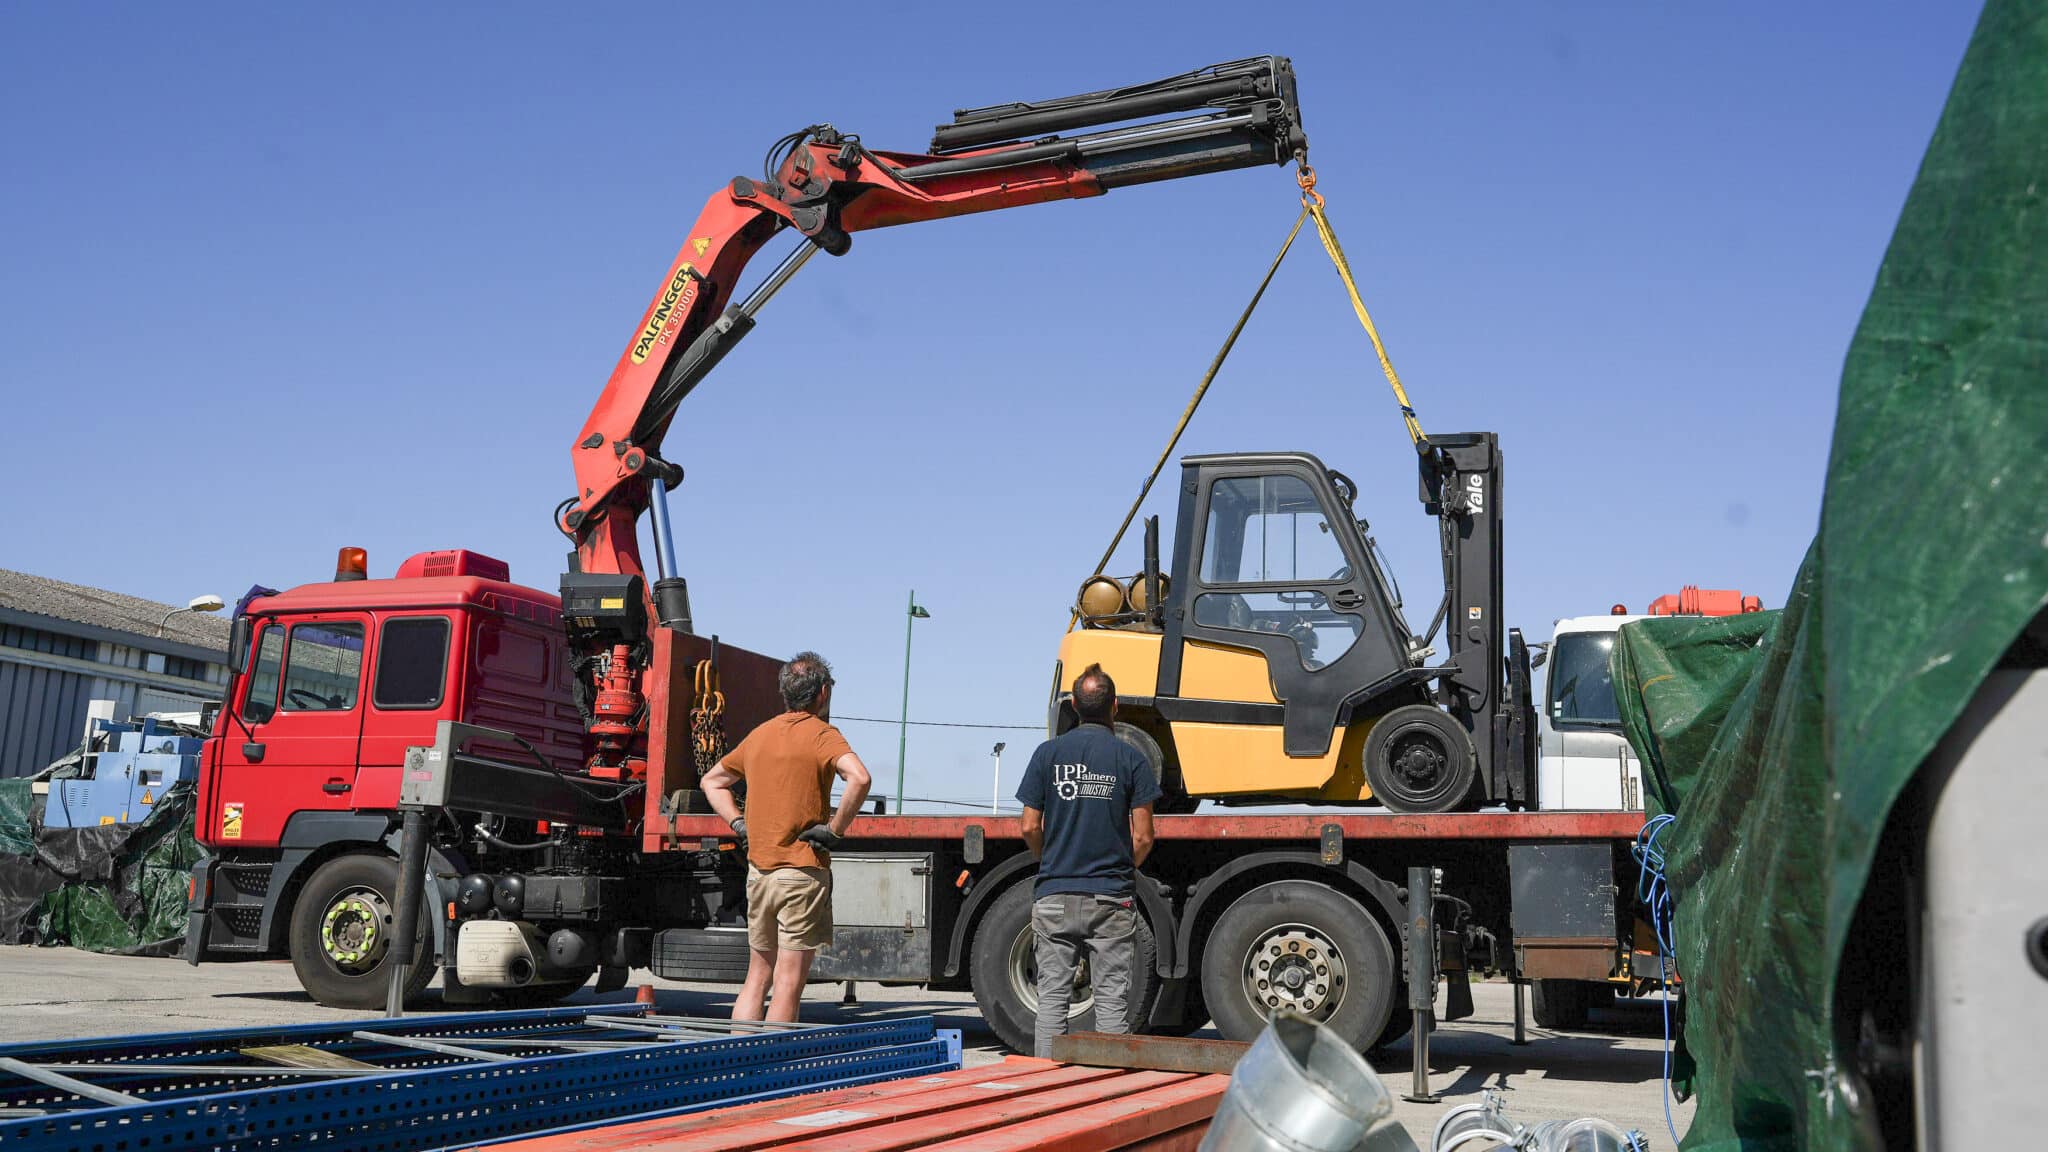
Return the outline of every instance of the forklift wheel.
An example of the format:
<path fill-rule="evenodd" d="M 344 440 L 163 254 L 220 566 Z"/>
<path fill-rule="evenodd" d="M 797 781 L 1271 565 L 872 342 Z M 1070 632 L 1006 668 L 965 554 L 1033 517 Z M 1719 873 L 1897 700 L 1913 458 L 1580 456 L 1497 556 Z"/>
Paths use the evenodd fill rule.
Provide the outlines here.
<path fill-rule="evenodd" d="M 1139 751 L 1146 759 L 1155 781 L 1163 792 L 1154 806 L 1155 813 L 1164 814 L 1185 814 L 1195 811 L 1200 802 L 1198 798 L 1187 796 L 1176 780 L 1169 780 L 1165 767 L 1164 752 L 1157 740 L 1146 730 L 1124 721 L 1115 721 L 1113 731 L 1119 740 Z"/>
<path fill-rule="evenodd" d="M 1364 771 L 1375 798 L 1392 811 L 1411 813 L 1437 813 L 1457 811 L 1468 807 L 1477 777 L 1476 754 L 1471 739 L 1448 714 L 1431 704 L 1411 704 L 1390 711 L 1372 727 L 1364 749 Z"/>

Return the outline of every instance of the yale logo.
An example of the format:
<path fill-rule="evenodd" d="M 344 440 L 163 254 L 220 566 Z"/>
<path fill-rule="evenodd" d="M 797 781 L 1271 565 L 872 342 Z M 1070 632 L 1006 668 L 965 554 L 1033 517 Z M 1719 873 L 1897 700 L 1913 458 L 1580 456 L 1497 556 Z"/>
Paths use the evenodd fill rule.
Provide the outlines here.
<path fill-rule="evenodd" d="M 1486 504 L 1486 495 L 1483 476 L 1478 473 L 1467 474 L 1466 487 L 1468 503 L 1473 513 L 1477 514 L 1484 513 Z"/>
<path fill-rule="evenodd" d="M 695 300 L 698 275 L 688 262 L 679 265 L 632 347 L 630 358 L 634 364 L 644 363 L 662 336 L 670 321 L 687 310 Z"/>

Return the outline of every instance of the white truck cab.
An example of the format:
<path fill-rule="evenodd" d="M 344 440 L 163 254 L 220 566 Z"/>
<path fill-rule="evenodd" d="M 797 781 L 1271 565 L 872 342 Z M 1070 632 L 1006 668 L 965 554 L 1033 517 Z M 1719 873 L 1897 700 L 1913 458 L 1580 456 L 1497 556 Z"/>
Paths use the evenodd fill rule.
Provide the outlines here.
<path fill-rule="evenodd" d="M 1565 618 L 1556 623 L 1545 665 L 1547 672 L 1542 714 L 1537 787 L 1539 810 L 1641 810 L 1643 794 L 1640 764 L 1622 732 L 1608 661 L 1620 625 L 1647 617 L 1640 615 L 1602 615 Z"/>
<path fill-rule="evenodd" d="M 1537 787 L 1538 807 L 1543 810 L 1642 811 L 1644 798 L 1641 765 L 1622 732 L 1609 662 L 1618 629 L 1624 624 L 1653 617 L 1684 616 L 1726 616 L 1762 610 L 1759 598 L 1731 590 L 1705 590 L 1688 584 L 1677 594 L 1658 597 L 1644 614 L 1628 614 L 1623 605 L 1615 605 L 1609 614 L 1559 619 L 1544 662 L 1547 673 L 1541 720 Z"/>

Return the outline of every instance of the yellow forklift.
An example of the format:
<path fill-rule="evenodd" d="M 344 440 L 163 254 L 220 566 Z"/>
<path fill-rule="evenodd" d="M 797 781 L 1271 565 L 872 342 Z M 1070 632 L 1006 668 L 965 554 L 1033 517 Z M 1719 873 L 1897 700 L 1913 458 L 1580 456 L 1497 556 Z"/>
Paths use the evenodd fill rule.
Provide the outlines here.
<path fill-rule="evenodd" d="M 1533 807 L 1537 745 L 1531 655 L 1520 631 L 1502 625 L 1501 458 L 1495 433 L 1434 435 L 1420 441 L 1420 496 L 1441 528 L 1444 592 L 1428 630 L 1416 635 L 1407 624 L 1397 586 L 1382 565 L 1351 480 L 1304 451 L 1185 457 L 1171 557 L 1162 568 L 1157 517 L 1145 521 L 1144 570 L 1126 581 L 1098 574 L 1081 585 L 1076 622 L 1060 646 L 1048 724 L 1055 733 L 1075 725 L 1070 683 L 1083 668 L 1099 663 L 1119 685 L 1118 734 L 1149 757 L 1166 792 L 1160 812 L 1187 812 L 1205 797 L 1223 804 L 1376 804 L 1401 813 L 1456 812 L 1492 806 Z"/>

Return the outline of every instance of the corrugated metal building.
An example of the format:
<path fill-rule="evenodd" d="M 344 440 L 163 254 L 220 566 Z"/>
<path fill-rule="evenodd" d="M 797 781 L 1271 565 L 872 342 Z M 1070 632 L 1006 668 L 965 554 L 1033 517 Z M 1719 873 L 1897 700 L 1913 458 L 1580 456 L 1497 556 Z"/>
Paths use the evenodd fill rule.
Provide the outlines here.
<path fill-rule="evenodd" d="M 81 744 L 90 700 L 115 700 L 114 717 L 125 718 L 154 711 L 193 711 L 220 697 L 227 679 L 226 652 L 230 621 L 224 616 L 183 612 L 163 618 L 179 607 L 0 568 L 0 778 L 29 775 Z"/>

